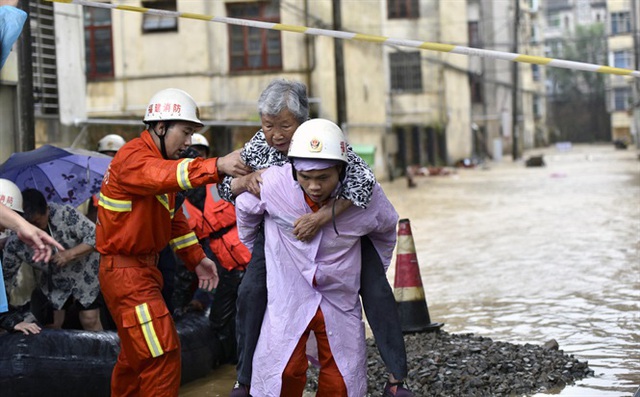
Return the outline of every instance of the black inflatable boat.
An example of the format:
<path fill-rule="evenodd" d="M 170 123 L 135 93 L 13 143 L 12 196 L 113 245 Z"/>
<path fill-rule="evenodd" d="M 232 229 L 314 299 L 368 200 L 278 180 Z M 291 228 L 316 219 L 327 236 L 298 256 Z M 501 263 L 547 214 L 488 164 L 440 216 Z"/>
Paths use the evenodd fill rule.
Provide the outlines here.
<path fill-rule="evenodd" d="M 0 394 L 4 397 L 59 396 L 72 397 L 108 397 L 110 393 L 110 383 L 111 373 L 119 352 L 119 339 L 115 331 L 92 332 L 75 330 L 56 330 L 44 329 L 39 335 L 25 335 L 21 333 L 0 334 Z M 175 322 L 180 338 L 182 351 L 182 384 L 186 383 L 207 375 L 218 362 L 221 354 L 220 347 L 206 317 L 188 313 Z"/>

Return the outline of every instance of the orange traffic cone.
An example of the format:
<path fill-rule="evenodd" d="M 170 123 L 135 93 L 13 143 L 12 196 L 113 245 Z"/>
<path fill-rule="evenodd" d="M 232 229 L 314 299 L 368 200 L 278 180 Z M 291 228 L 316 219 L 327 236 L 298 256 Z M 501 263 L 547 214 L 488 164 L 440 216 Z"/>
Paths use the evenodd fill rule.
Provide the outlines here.
<path fill-rule="evenodd" d="M 440 330 L 444 323 L 435 323 L 431 322 L 424 292 L 409 219 L 400 219 L 399 224 L 397 250 L 396 270 L 394 284 L 394 295 L 398 305 L 399 315 L 403 332 L 427 332 Z"/>

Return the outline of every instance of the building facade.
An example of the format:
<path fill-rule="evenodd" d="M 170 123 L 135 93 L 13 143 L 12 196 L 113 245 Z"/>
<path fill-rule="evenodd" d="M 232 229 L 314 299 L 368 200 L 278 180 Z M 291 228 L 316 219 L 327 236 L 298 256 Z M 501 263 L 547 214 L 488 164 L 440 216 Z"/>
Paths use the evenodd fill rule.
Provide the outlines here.
<path fill-rule="evenodd" d="M 607 0 L 608 21 L 607 28 L 608 37 L 609 65 L 621 68 L 639 70 L 640 24 L 639 6 L 637 0 Z M 620 76 L 612 75 L 607 77 L 608 108 L 611 115 L 611 124 L 612 140 L 627 143 L 638 142 L 640 127 L 640 84 L 639 79 L 628 76 Z"/>
<path fill-rule="evenodd" d="M 57 45 L 33 49 L 34 57 L 45 54 L 40 63 L 56 81 L 34 78 L 36 144 L 51 143 L 63 146 L 75 145 L 93 149 L 97 141 L 107 133 L 121 133 L 127 140 L 137 136 L 143 127 L 141 120 L 149 97 L 158 90 L 169 87 L 183 88 L 196 99 L 206 125 L 205 136 L 210 138 L 219 154 L 238 148 L 260 128 L 256 104 L 260 93 L 272 79 L 280 77 L 304 82 L 309 90 L 312 117 L 323 117 L 340 122 L 356 148 L 368 154 L 377 176 L 382 179 L 402 174 L 408 165 L 449 164 L 473 154 L 467 57 L 360 41 L 337 41 L 329 37 L 275 31 L 187 18 L 163 17 L 147 13 L 46 2 L 47 35 L 54 37 Z M 110 3 L 205 15 L 240 18 L 425 41 L 467 45 L 467 31 L 465 2 L 444 2 L 436 0 L 389 0 L 221 1 L 160 0 L 148 1 L 114 0 Z M 44 28 L 40 19 L 32 18 L 31 31 Z M 32 9 L 39 8 L 40 2 L 30 1 Z"/>
<path fill-rule="evenodd" d="M 483 57 L 470 59 L 470 76 L 472 115 L 476 152 L 480 154 L 484 152 L 496 159 L 500 159 L 505 153 L 520 155 L 524 149 L 528 149 L 545 144 L 548 139 L 545 104 L 544 68 L 534 64 L 512 63 Z M 470 46 L 491 50 L 541 56 L 543 49 L 544 18 L 540 17 L 543 7 L 538 0 L 522 0 L 506 2 L 497 0 L 468 0 L 469 41 Z"/>
<path fill-rule="evenodd" d="M 640 47 L 639 32 L 638 0 L 547 0 L 547 27 L 545 31 L 546 51 L 550 57 L 562 52 L 561 46 L 564 38 L 575 37 L 577 27 L 598 24 L 604 24 L 605 43 L 606 52 L 598 62 L 620 68 L 639 70 L 638 53 Z M 606 111 L 609 117 L 610 135 L 596 137 L 629 143 L 637 139 L 639 129 L 638 112 L 640 105 L 640 92 L 638 79 L 628 76 L 605 75 Z M 556 93 L 557 87 L 551 81 L 547 91 L 552 99 Z"/>

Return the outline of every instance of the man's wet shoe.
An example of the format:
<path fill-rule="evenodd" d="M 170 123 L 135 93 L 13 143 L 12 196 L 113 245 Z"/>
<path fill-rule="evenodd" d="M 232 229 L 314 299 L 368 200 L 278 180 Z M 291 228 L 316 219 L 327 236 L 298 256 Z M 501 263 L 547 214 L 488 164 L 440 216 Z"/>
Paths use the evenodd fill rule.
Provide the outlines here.
<path fill-rule="evenodd" d="M 385 386 L 383 394 L 383 397 L 415 397 L 413 393 L 409 390 L 404 387 L 404 382 L 392 382 L 394 383 L 388 381 Z"/>
<path fill-rule="evenodd" d="M 250 397 L 249 390 L 249 386 L 236 382 L 229 396 L 230 397 Z"/>

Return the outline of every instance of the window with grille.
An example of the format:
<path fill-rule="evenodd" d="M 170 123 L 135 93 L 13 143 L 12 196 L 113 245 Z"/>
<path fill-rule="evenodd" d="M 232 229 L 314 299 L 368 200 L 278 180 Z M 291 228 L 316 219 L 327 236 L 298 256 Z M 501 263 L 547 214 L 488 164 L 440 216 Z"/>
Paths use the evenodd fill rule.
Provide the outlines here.
<path fill-rule="evenodd" d="M 419 8 L 419 0 L 387 0 L 387 5 L 388 19 L 414 19 L 420 17 Z"/>
<path fill-rule="evenodd" d="M 621 68 L 626 68 L 628 69 L 632 67 L 632 56 L 631 52 L 627 51 L 615 51 L 613 55 L 614 55 L 614 67 Z"/>
<path fill-rule="evenodd" d="M 422 82 L 421 65 L 420 52 L 415 51 L 413 52 L 398 52 L 390 53 L 389 56 L 391 79 L 391 89 L 394 91 L 403 91 L 418 92 L 422 91 Z"/>
<path fill-rule="evenodd" d="M 261 29 L 244 26 L 228 25 L 229 39 L 230 71 L 265 70 L 282 70 L 282 55 L 281 32 L 267 29 Z M 227 3 L 227 13 L 229 17 L 279 23 L 280 22 L 279 1 L 270 2 L 234 3 Z"/>
<path fill-rule="evenodd" d="M 629 87 L 623 87 L 621 88 L 615 88 L 614 91 L 613 100 L 614 110 L 619 111 L 623 111 L 628 109 L 630 105 L 631 91 Z"/>
<path fill-rule="evenodd" d="M 86 73 L 89 80 L 105 78 L 114 77 L 112 33 L 111 9 L 107 9 L 92 7 L 84 7 L 85 56 L 86 60 Z"/>
<path fill-rule="evenodd" d="M 32 1 L 28 4 L 30 8 L 29 17 L 31 24 L 32 58 L 32 66 L 34 105 L 34 114 L 38 116 L 47 115 L 59 115 L 59 110 L 56 55 L 54 15 L 53 10 L 53 3 L 36 1 Z"/>
<path fill-rule="evenodd" d="M 612 12 L 611 15 L 611 34 L 615 35 L 616 34 L 626 33 L 631 31 L 630 16 L 630 12 Z"/>
<path fill-rule="evenodd" d="M 468 42 L 470 47 L 481 48 L 482 46 L 479 29 L 479 25 L 478 21 L 471 21 L 469 22 L 468 23 Z"/>
<path fill-rule="evenodd" d="M 550 57 L 554 57 L 558 56 L 562 53 L 563 49 L 563 44 L 561 41 L 557 40 L 546 40 L 545 43 L 545 56 Z"/>
<path fill-rule="evenodd" d="M 530 31 L 530 43 L 533 45 L 535 45 L 539 43 L 540 37 L 539 29 L 537 25 L 532 25 Z"/>
<path fill-rule="evenodd" d="M 542 116 L 543 108 L 542 103 L 542 99 L 539 95 L 535 94 L 533 96 L 532 107 L 533 115 L 538 118 Z"/>
<path fill-rule="evenodd" d="M 144 33 L 176 31 L 178 30 L 178 18 L 155 15 L 145 13 L 143 16 L 142 29 Z M 142 1 L 142 6 L 146 8 L 150 8 L 169 11 L 177 11 L 177 7 L 176 0 L 148 0 L 146 1 Z"/>
<path fill-rule="evenodd" d="M 533 81 L 540 81 L 541 77 L 540 68 L 538 64 L 532 64 L 531 67 L 532 77 Z"/>
<path fill-rule="evenodd" d="M 469 74 L 470 87 L 470 91 L 472 103 L 482 103 L 483 99 L 482 80 L 480 76 L 473 74 Z"/>
<path fill-rule="evenodd" d="M 559 13 L 555 12 L 553 13 L 549 13 L 547 19 L 547 25 L 551 28 L 560 28 L 561 26 L 561 16 Z"/>

